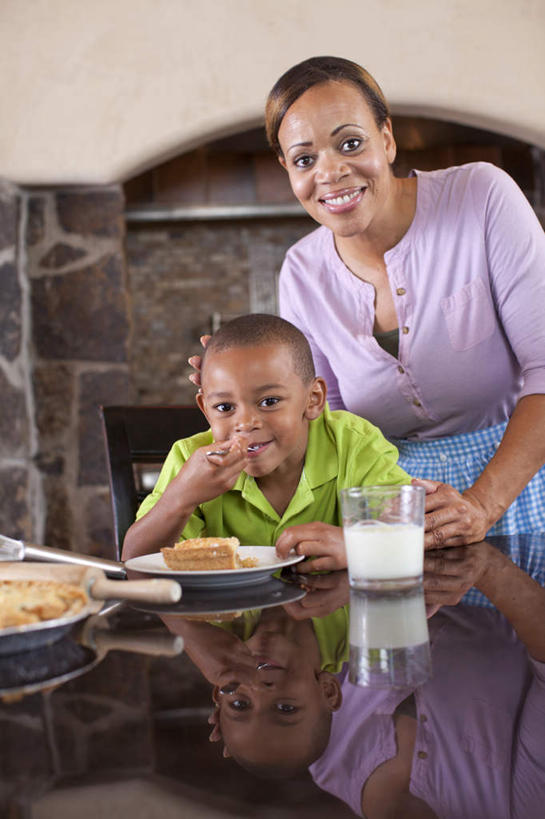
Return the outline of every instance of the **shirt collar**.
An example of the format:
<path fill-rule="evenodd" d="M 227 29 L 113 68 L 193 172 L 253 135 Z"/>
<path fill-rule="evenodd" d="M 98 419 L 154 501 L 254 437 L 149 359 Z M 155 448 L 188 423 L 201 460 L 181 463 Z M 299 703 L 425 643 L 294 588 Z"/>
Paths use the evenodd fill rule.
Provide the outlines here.
<path fill-rule="evenodd" d="M 309 432 L 304 471 L 308 485 L 312 489 L 324 484 L 338 476 L 338 456 L 336 442 L 330 430 L 329 422 L 331 411 L 326 403 L 323 413 L 309 424 Z"/>

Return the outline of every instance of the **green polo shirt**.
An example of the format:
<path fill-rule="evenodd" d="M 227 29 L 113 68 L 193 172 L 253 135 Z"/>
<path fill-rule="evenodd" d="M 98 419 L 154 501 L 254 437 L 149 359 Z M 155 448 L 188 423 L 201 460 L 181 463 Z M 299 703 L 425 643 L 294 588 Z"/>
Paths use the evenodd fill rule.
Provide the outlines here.
<path fill-rule="evenodd" d="M 253 477 L 241 472 L 233 488 L 217 498 L 199 505 L 189 519 L 180 535 L 181 539 L 205 536 L 238 537 L 242 545 L 274 545 L 282 531 L 288 527 L 309 522 L 319 521 L 338 526 L 342 525 L 340 505 L 338 496 L 339 490 L 353 486 L 410 483 L 410 476 L 397 465 L 398 453 L 396 448 L 386 440 L 378 428 L 366 420 L 345 411 L 332 411 L 326 406 L 321 416 L 309 423 L 309 435 L 304 467 L 299 484 L 282 517 L 276 512 L 262 493 Z M 213 444 L 212 434 L 209 430 L 174 443 L 166 459 L 153 492 L 144 499 L 137 513 L 137 520 L 151 509 L 194 451 L 199 448 Z"/>
<path fill-rule="evenodd" d="M 347 603 L 342 607 L 320 618 L 311 618 L 321 657 L 321 669 L 334 673 L 338 673 L 342 670 L 343 664 L 349 660 L 349 607 Z M 261 610 L 249 610 L 243 612 L 242 616 L 234 621 L 222 622 L 209 621 L 214 625 L 237 636 L 244 642 L 252 636 L 259 623 L 261 615 Z"/>

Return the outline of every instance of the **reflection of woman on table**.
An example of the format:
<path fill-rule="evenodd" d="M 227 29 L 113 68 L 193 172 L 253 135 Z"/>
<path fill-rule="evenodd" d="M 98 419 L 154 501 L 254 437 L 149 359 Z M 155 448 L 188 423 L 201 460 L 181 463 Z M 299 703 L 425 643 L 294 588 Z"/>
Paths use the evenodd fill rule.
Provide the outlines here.
<path fill-rule="evenodd" d="M 485 543 L 466 548 L 480 551 L 479 560 L 471 565 L 475 576 L 465 579 L 485 593 L 500 611 L 468 606 L 444 608 L 429 621 L 432 646 L 433 678 L 413 692 L 406 690 L 372 691 L 349 684 L 344 671 L 341 677 L 343 705 L 333 718 L 330 742 L 323 756 L 310 769 L 317 784 L 347 802 L 357 814 L 372 819 L 426 819 L 433 816 L 442 819 L 539 819 L 542 815 L 545 780 L 545 590 L 496 549 Z M 438 556 L 427 561 L 431 573 L 436 558 L 434 589 L 443 587 L 445 596 L 449 594 L 448 569 Z"/>
<path fill-rule="evenodd" d="M 313 58 L 292 68 L 281 77 L 269 95 L 266 113 L 268 137 L 288 175 L 295 197 L 321 226 L 288 250 L 280 278 L 280 313 L 303 331 L 312 345 L 317 372 L 326 379 L 331 409 L 347 409 L 377 424 L 400 449 L 400 465 L 411 475 L 441 482 L 427 483 L 427 547 L 479 542 L 485 535 L 545 530 L 545 450 L 545 238 L 537 219 L 521 191 L 503 171 L 485 162 L 430 172 L 413 171 L 408 178 L 394 178 L 391 167 L 397 153 L 387 103 L 374 79 L 358 65 L 338 58 Z"/>

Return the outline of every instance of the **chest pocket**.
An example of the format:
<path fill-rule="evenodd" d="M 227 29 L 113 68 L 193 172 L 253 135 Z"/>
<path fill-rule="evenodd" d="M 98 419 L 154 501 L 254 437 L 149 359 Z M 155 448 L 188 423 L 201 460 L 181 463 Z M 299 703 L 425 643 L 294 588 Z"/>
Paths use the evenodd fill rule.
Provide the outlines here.
<path fill-rule="evenodd" d="M 468 350 L 491 336 L 496 326 L 496 315 L 485 285 L 480 278 L 475 278 L 453 294 L 442 299 L 440 303 L 452 348 L 457 351 Z"/>

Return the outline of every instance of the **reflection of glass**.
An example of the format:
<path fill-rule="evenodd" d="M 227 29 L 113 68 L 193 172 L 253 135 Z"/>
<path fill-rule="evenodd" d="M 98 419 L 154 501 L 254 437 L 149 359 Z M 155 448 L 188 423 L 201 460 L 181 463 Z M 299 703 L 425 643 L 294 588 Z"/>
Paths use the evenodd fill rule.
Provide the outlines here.
<path fill-rule="evenodd" d="M 344 535 L 351 587 L 366 588 L 386 581 L 393 582 L 398 581 L 404 584 L 422 581 L 423 566 L 424 502 L 425 492 L 422 487 L 404 486 L 378 486 L 349 488 L 341 492 Z"/>
<path fill-rule="evenodd" d="M 423 590 L 420 584 L 409 588 L 394 590 L 374 590 L 352 589 L 350 593 L 350 648 L 349 681 L 357 685 L 376 687 L 391 687 L 418 686 L 430 676 L 431 667 L 429 641 Z"/>
<path fill-rule="evenodd" d="M 405 486 L 355 487 L 341 491 L 344 534 L 351 588 L 349 680 L 358 685 L 373 687 L 394 687 L 420 684 L 428 678 L 431 669 L 426 617 L 422 583 L 423 566 L 424 506 L 425 493 L 423 487 Z"/>

